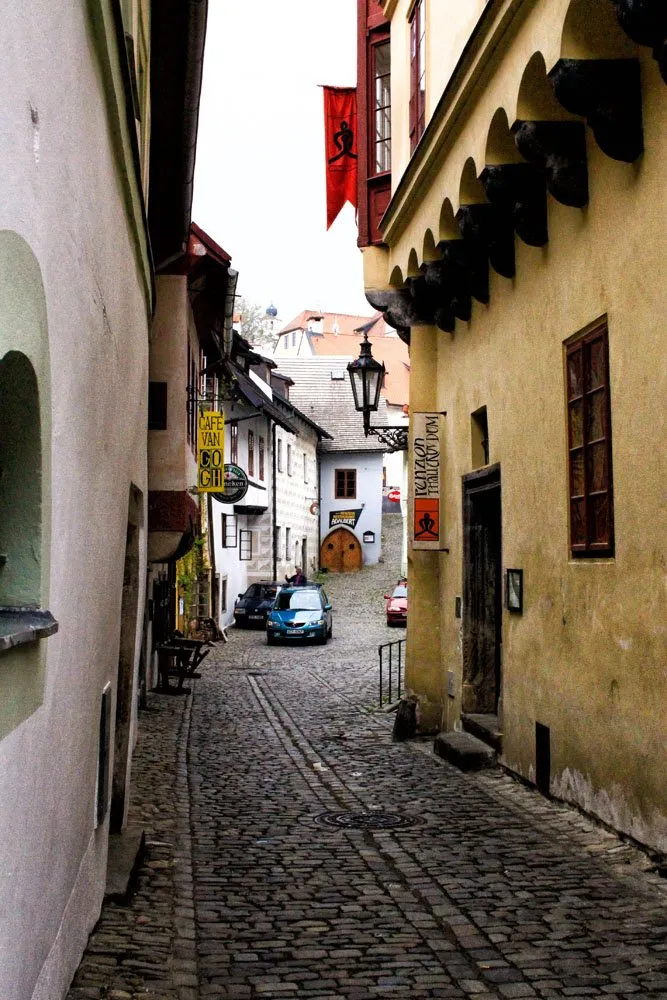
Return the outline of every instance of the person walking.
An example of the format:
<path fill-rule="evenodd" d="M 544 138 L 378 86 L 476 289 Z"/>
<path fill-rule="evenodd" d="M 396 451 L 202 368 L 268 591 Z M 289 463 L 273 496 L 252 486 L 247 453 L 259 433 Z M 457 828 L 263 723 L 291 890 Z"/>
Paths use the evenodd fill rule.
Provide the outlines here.
<path fill-rule="evenodd" d="M 300 586 L 306 584 L 306 578 L 302 571 L 300 566 L 296 566 L 294 575 L 290 577 L 285 577 L 286 581 L 294 586 Z"/>

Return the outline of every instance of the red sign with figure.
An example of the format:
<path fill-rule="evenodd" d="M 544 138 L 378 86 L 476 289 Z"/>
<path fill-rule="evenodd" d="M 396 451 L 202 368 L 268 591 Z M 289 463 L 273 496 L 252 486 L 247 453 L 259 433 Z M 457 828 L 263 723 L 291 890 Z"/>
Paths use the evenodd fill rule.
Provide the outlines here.
<path fill-rule="evenodd" d="M 327 230 L 348 200 L 357 209 L 357 123 L 356 88 L 343 88 L 324 86 L 324 96 L 326 174 L 327 214 Z"/>

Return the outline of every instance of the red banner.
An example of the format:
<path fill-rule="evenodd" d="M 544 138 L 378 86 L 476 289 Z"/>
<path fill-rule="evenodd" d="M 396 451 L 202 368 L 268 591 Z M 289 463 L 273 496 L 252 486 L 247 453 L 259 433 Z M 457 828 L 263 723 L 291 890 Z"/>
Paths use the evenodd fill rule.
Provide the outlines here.
<path fill-rule="evenodd" d="M 327 212 L 327 229 L 330 227 L 347 200 L 357 209 L 357 121 L 356 88 L 325 87 L 324 93 L 326 172 Z"/>

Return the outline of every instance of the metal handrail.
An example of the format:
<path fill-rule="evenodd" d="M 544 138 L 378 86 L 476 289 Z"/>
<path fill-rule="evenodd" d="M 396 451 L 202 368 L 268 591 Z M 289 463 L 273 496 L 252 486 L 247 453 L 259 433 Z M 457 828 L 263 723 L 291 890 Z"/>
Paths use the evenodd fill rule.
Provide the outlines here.
<path fill-rule="evenodd" d="M 384 669 L 385 663 L 388 668 L 387 699 L 388 703 L 392 704 L 394 666 L 398 677 L 396 678 L 395 697 L 399 700 L 403 692 L 403 674 L 405 638 L 394 641 L 378 645 L 379 665 L 379 703 L 381 707 L 384 702 Z M 394 647 L 398 647 L 395 656 Z"/>

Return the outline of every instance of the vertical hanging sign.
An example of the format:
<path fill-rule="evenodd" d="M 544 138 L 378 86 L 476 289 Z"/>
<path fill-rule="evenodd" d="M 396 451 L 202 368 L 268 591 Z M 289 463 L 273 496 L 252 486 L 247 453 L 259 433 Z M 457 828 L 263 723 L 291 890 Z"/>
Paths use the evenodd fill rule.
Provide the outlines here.
<path fill-rule="evenodd" d="M 357 178 L 358 174 L 357 135 L 357 111 L 356 88 L 346 88 L 326 86 L 323 88 L 324 98 L 326 173 L 327 221 L 328 230 L 347 201 L 357 208 Z"/>
<path fill-rule="evenodd" d="M 412 548 L 423 550 L 439 550 L 444 548 L 441 487 L 442 443 L 444 436 L 441 432 L 443 417 L 441 413 L 416 412 L 412 414 L 413 439 L 412 491 L 413 505 Z"/>
<path fill-rule="evenodd" d="M 224 490 L 224 414 L 216 411 L 204 411 L 199 414 L 198 431 L 198 492 L 216 492 Z"/>

